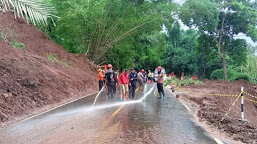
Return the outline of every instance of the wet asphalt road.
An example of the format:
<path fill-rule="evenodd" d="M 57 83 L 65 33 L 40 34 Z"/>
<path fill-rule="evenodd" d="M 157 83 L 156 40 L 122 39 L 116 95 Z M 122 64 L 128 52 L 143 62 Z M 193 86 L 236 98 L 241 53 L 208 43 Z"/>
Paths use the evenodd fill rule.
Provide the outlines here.
<path fill-rule="evenodd" d="M 165 101 L 159 100 L 153 94 L 156 88 L 143 102 L 132 104 L 120 105 L 119 102 L 108 102 L 105 93 L 102 93 L 96 103 L 94 109 L 92 106 L 95 96 L 93 95 L 79 100 L 35 117 L 12 125 L 0 131 L 0 144 L 35 144 L 39 143 L 46 144 L 70 144 L 99 143 L 138 143 L 148 143 L 187 144 L 215 144 L 216 142 L 201 128 L 191 121 L 192 117 L 187 111 L 187 109 L 170 93 L 168 89 L 165 90 L 166 97 Z M 138 100 L 143 95 L 138 92 L 137 96 Z M 153 85 L 151 84 L 147 86 L 147 92 Z"/>

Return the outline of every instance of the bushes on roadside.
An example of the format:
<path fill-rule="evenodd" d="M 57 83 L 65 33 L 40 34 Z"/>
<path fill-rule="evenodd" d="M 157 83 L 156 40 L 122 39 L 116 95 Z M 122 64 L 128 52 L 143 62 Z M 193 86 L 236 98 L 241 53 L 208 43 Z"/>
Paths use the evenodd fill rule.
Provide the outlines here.
<path fill-rule="evenodd" d="M 210 79 L 213 80 L 220 79 L 224 79 L 224 74 L 223 69 L 216 69 L 218 70 L 214 70 L 211 74 Z"/>
<path fill-rule="evenodd" d="M 169 78 L 168 77 L 165 81 L 166 85 L 170 85 L 172 82 L 174 86 L 187 86 L 191 84 L 198 85 L 204 84 L 203 83 L 203 82 L 199 80 L 194 80 L 191 78 L 182 78 L 181 80 L 177 78 L 173 77 Z"/>
<path fill-rule="evenodd" d="M 227 69 L 228 76 L 228 80 L 231 81 L 240 80 L 238 79 L 243 79 L 249 81 L 250 79 L 248 75 L 244 73 L 240 73 L 235 70 L 231 69 Z M 219 79 L 224 80 L 224 73 L 223 69 L 216 69 L 218 70 L 214 70 L 211 75 L 211 77 L 210 75 L 211 80 L 215 80 Z"/>
<path fill-rule="evenodd" d="M 236 80 L 243 79 L 249 81 L 250 81 L 250 79 L 248 75 L 243 73 L 238 73 L 236 74 L 228 80 L 230 81 L 234 81 Z"/>

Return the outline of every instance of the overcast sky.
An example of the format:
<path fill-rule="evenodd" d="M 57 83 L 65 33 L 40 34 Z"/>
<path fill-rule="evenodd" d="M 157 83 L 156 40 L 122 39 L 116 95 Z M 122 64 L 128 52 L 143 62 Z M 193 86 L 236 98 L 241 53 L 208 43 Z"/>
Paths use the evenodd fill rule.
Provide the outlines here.
<path fill-rule="evenodd" d="M 237 35 L 236 38 L 244 39 L 248 42 L 247 43 L 253 46 L 257 46 L 257 40 L 255 43 L 250 37 L 246 37 L 245 34 L 241 33 Z M 178 20 L 181 26 L 181 28 L 185 30 L 189 29 L 189 27 L 187 27 L 187 26 L 183 24 L 183 23 L 180 19 Z M 187 0 L 173 0 L 174 2 L 180 5 L 181 5 Z M 255 0 L 250 0 L 253 1 Z"/>

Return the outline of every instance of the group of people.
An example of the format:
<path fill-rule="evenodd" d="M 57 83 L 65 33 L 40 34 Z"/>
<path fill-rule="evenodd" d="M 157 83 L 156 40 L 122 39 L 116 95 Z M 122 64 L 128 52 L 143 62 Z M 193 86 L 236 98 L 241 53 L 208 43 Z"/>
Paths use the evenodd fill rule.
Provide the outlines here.
<path fill-rule="evenodd" d="M 156 69 L 158 70 L 158 74 L 154 76 L 154 74 L 149 71 L 148 75 L 147 72 L 143 69 L 137 72 L 136 72 L 134 68 L 130 68 L 130 73 L 126 68 L 120 75 L 118 69 L 116 72 L 113 70 L 113 66 L 109 63 L 104 69 L 104 70 L 100 69 L 98 70 L 99 82 L 99 91 L 101 91 L 104 87 L 105 86 L 107 94 L 108 94 L 109 101 L 115 101 L 116 99 L 116 90 L 118 85 L 120 84 L 122 88 L 122 96 L 123 94 L 122 100 L 129 100 L 129 99 L 134 100 L 135 98 L 136 89 L 139 88 L 139 92 L 142 93 L 144 92 L 144 86 L 147 81 L 152 82 L 156 79 L 158 91 L 159 93 L 159 98 L 165 97 L 163 87 L 164 75 L 161 70 L 163 69 L 160 66 Z M 127 97 L 128 93 L 130 95 L 127 99 Z"/>

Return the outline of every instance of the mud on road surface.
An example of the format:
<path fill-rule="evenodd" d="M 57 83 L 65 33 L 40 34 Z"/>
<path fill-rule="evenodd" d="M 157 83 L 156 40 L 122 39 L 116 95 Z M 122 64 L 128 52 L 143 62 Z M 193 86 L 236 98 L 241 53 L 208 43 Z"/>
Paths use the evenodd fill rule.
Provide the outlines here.
<path fill-rule="evenodd" d="M 249 101 L 245 101 L 244 108 L 245 114 L 245 118 L 249 121 L 246 123 L 238 122 L 241 117 L 241 98 L 236 102 L 236 105 L 232 107 L 231 111 L 221 124 L 218 129 L 225 137 L 225 134 L 228 138 L 246 143 L 257 144 L 257 105 Z M 206 123 L 214 130 L 215 130 L 222 118 L 229 109 L 233 102 L 235 101 L 236 97 L 222 97 L 207 95 L 202 95 L 191 93 L 186 93 L 182 94 L 178 94 L 180 99 L 187 100 L 185 101 L 193 102 L 199 106 L 199 111 L 198 109 L 197 115 L 202 123 Z M 253 95 L 257 95 L 256 90 L 256 85 L 250 84 L 249 82 L 242 80 L 233 82 L 215 81 L 205 81 L 204 85 L 193 85 L 182 88 L 185 90 L 199 93 L 218 94 L 229 94 L 231 95 L 236 94 L 240 94 L 241 86 L 243 86 L 246 92 Z M 254 98 L 244 95 L 248 98 L 252 99 Z"/>
<path fill-rule="evenodd" d="M 139 103 L 127 104 L 122 106 L 106 107 L 106 105 L 112 105 L 116 103 L 120 103 L 119 101 L 113 102 L 108 102 L 107 97 L 104 93 L 100 95 L 95 106 L 97 110 L 92 109 L 92 105 L 94 101 L 95 95 L 90 96 L 72 103 L 71 103 L 49 112 L 33 118 L 13 125 L 0 131 L 0 143 L 17 144 L 24 143 L 28 144 L 41 143 L 47 144 L 56 143 L 73 143 L 77 144 L 88 143 L 123 143 L 127 144 L 134 143 L 170 143 L 179 144 L 183 143 L 190 144 L 216 144 L 216 142 L 200 127 L 191 121 L 192 116 L 188 112 L 186 108 L 166 89 L 165 93 L 167 97 L 165 101 L 159 100 L 154 96 L 153 92 L 143 101 Z M 136 99 L 142 98 L 142 94 L 137 93 Z M 148 85 L 148 90 L 154 85 Z"/>

